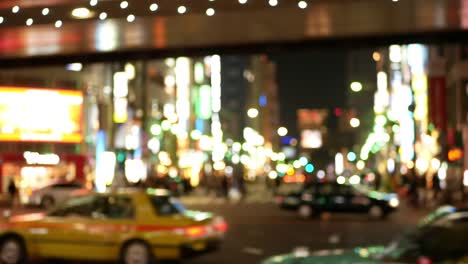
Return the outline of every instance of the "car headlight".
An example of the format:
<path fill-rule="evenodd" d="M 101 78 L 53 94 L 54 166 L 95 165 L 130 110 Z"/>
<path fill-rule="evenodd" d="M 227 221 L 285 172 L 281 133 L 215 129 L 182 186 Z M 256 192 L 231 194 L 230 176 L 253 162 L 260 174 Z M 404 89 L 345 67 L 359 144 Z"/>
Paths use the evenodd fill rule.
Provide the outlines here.
<path fill-rule="evenodd" d="M 397 198 L 391 198 L 389 201 L 389 205 L 394 208 L 398 207 L 400 203 L 399 199 Z"/>
<path fill-rule="evenodd" d="M 298 247 L 293 250 L 293 255 L 296 257 L 301 258 L 308 257 L 310 254 L 310 252 L 308 248 L 306 247 Z"/>

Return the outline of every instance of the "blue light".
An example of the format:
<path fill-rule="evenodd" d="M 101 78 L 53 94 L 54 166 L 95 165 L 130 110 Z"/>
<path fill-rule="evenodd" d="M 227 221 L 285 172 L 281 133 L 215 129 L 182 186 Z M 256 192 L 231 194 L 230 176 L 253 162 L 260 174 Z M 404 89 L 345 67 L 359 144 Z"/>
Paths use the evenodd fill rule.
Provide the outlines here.
<path fill-rule="evenodd" d="M 267 96 L 265 95 L 261 95 L 259 98 L 259 104 L 262 108 L 263 107 L 267 105 Z"/>
<path fill-rule="evenodd" d="M 195 129 L 203 133 L 204 132 L 204 128 L 205 124 L 204 125 L 204 120 L 200 118 L 197 118 L 195 124 Z"/>
<path fill-rule="evenodd" d="M 352 162 L 356 161 L 357 157 L 356 153 L 353 152 L 349 152 L 347 155 L 347 157 L 348 161 Z"/>
<path fill-rule="evenodd" d="M 309 165 L 308 163 L 305 167 L 306 172 L 308 173 L 312 173 L 315 169 L 314 165 L 309 163 Z"/>
<path fill-rule="evenodd" d="M 140 147 L 136 149 L 135 150 L 133 154 L 133 158 L 136 159 L 141 159 L 143 154 L 142 148 Z"/>
<path fill-rule="evenodd" d="M 104 192 L 106 189 L 106 185 L 105 178 L 101 175 L 105 174 L 103 172 L 105 164 L 103 164 L 102 158 L 103 154 L 106 150 L 106 134 L 104 130 L 100 130 L 97 132 L 96 139 L 96 172 L 96 176 L 94 181 L 96 187 L 95 187 L 98 192 Z"/>
<path fill-rule="evenodd" d="M 106 134 L 104 130 L 100 130 L 97 132 L 96 139 L 96 158 L 100 157 L 100 153 L 101 154 L 106 151 Z"/>
<path fill-rule="evenodd" d="M 284 136 L 286 137 L 282 137 L 282 144 L 285 145 L 290 145 L 293 138 L 289 136 Z"/>

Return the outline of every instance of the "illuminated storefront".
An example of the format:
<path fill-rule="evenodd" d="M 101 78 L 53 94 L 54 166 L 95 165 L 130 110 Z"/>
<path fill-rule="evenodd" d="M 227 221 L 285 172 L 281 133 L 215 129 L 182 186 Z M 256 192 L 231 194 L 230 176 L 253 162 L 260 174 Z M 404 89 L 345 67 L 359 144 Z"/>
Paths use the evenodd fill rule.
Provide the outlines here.
<path fill-rule="evenodd" d="M 9 182 L 12 178 L 19 188 L 21 197 L 24 201 L 31 191 L 58 182 L 68 182 L 72 181 L 85 182 L 86 178 L 85 172 L 85 168 L 87 164 L 87 158 L 82 155 L 66 154 L 60 155 L 49 153 L 26 152 L 22 154 L 1 154 L 0 159 L 3 161 L 0 164 L 0 187 L 3 193 L 7 192 Z"/>
<path fill-rule="evenodd" d="M 70 149 L 83 141 L 83 129 L 82 120 L 84 99 L 82 91 L 57 89 L 47 89 L 16 87 L 0 87 L 0 142 L 10 148 L 3 148 L 0 154 L 0 188 L 3 193 L 7 191 L 9 181 L 13 179 L 18 187 L 23 201 L 27 201 L 27 196 L 35 189 L 43 187 L 55 182 L 74 181 L 86 181 L 85 168 L 88 163 L 85 155 L 81 155 L 70 151 L 62 152 L 61 149 Z M 23 149 L 27 150 L 16 153 L 14 151 Z M 57 143 L 59 147 L 52 147 Z"/>

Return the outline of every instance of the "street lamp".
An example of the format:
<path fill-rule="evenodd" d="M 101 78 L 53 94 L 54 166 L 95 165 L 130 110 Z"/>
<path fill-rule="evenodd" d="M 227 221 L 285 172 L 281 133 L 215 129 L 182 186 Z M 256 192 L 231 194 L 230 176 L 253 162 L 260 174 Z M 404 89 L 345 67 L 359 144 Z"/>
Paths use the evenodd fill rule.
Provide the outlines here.
<path fill-rule="evenodd" d="M 279 127 L 281 128 L 278 128 L 277 132 L 279 136 L 283 136 L 282 137 L 287 135 L 288 133 L 288 129 L 284 127 Z"/>
<path fill-rule="evenodd" d="M 357 118 L 352 118 L 351 117 L 350 122 L 351 127 L 356 128 L 360 126 L 360 120 Z"/>
<path fill-rule="evenodd" d="M 374 61 L 377 62 L 381 60 L 381 55 L 378 51 L 374 51 L 372 56 Z"/>
<path fill-rule="evenodd" d="M 259 113 L 259 111 L 255 108 L 250 108 L 249 110 L 248 108 L 247 114 L 251 119 L 252 117 L 252 119 L 257 117 Z"/>
<path fill-rule="evenodd" d="M 361 83 L 359 82 L 352 82 L 350 86 L 350 87 L 353 92 L 357 92 L 361 91 L 363 87 Z"/>

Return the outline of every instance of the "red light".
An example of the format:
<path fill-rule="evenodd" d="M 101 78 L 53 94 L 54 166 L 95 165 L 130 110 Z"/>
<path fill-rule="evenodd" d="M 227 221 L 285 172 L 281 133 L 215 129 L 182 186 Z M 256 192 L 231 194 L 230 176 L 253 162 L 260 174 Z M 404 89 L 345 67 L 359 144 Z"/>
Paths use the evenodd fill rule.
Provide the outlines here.
<path fill-rule="evenodd" d="M 228 229 L 228 225 L 226 221 L 225 221 L 223 217 L 217 217 L 213 220 L 212 225 L 215 231 L 223 233 L 227 231 Z"/>
<path fill-rule="evenodd" d="M 215 224 L 214 227 L 216 231 L 221 232 L 226 232 L 228 229 L 228 224 L 226 222 L 222 222 L 222 223 Z"/>
<path fill-rule="evenodd" d="M 419 257 L 417 263 L 420 264 L 431 264 L 433 263 L 432 260 L 426 257 Z"/>
<path fill-rule="evenodd" d="M 343 114 L 343 110 L 340 108 L 335 108 L 334 112 L 336 116 L 341 116 Z"/>

